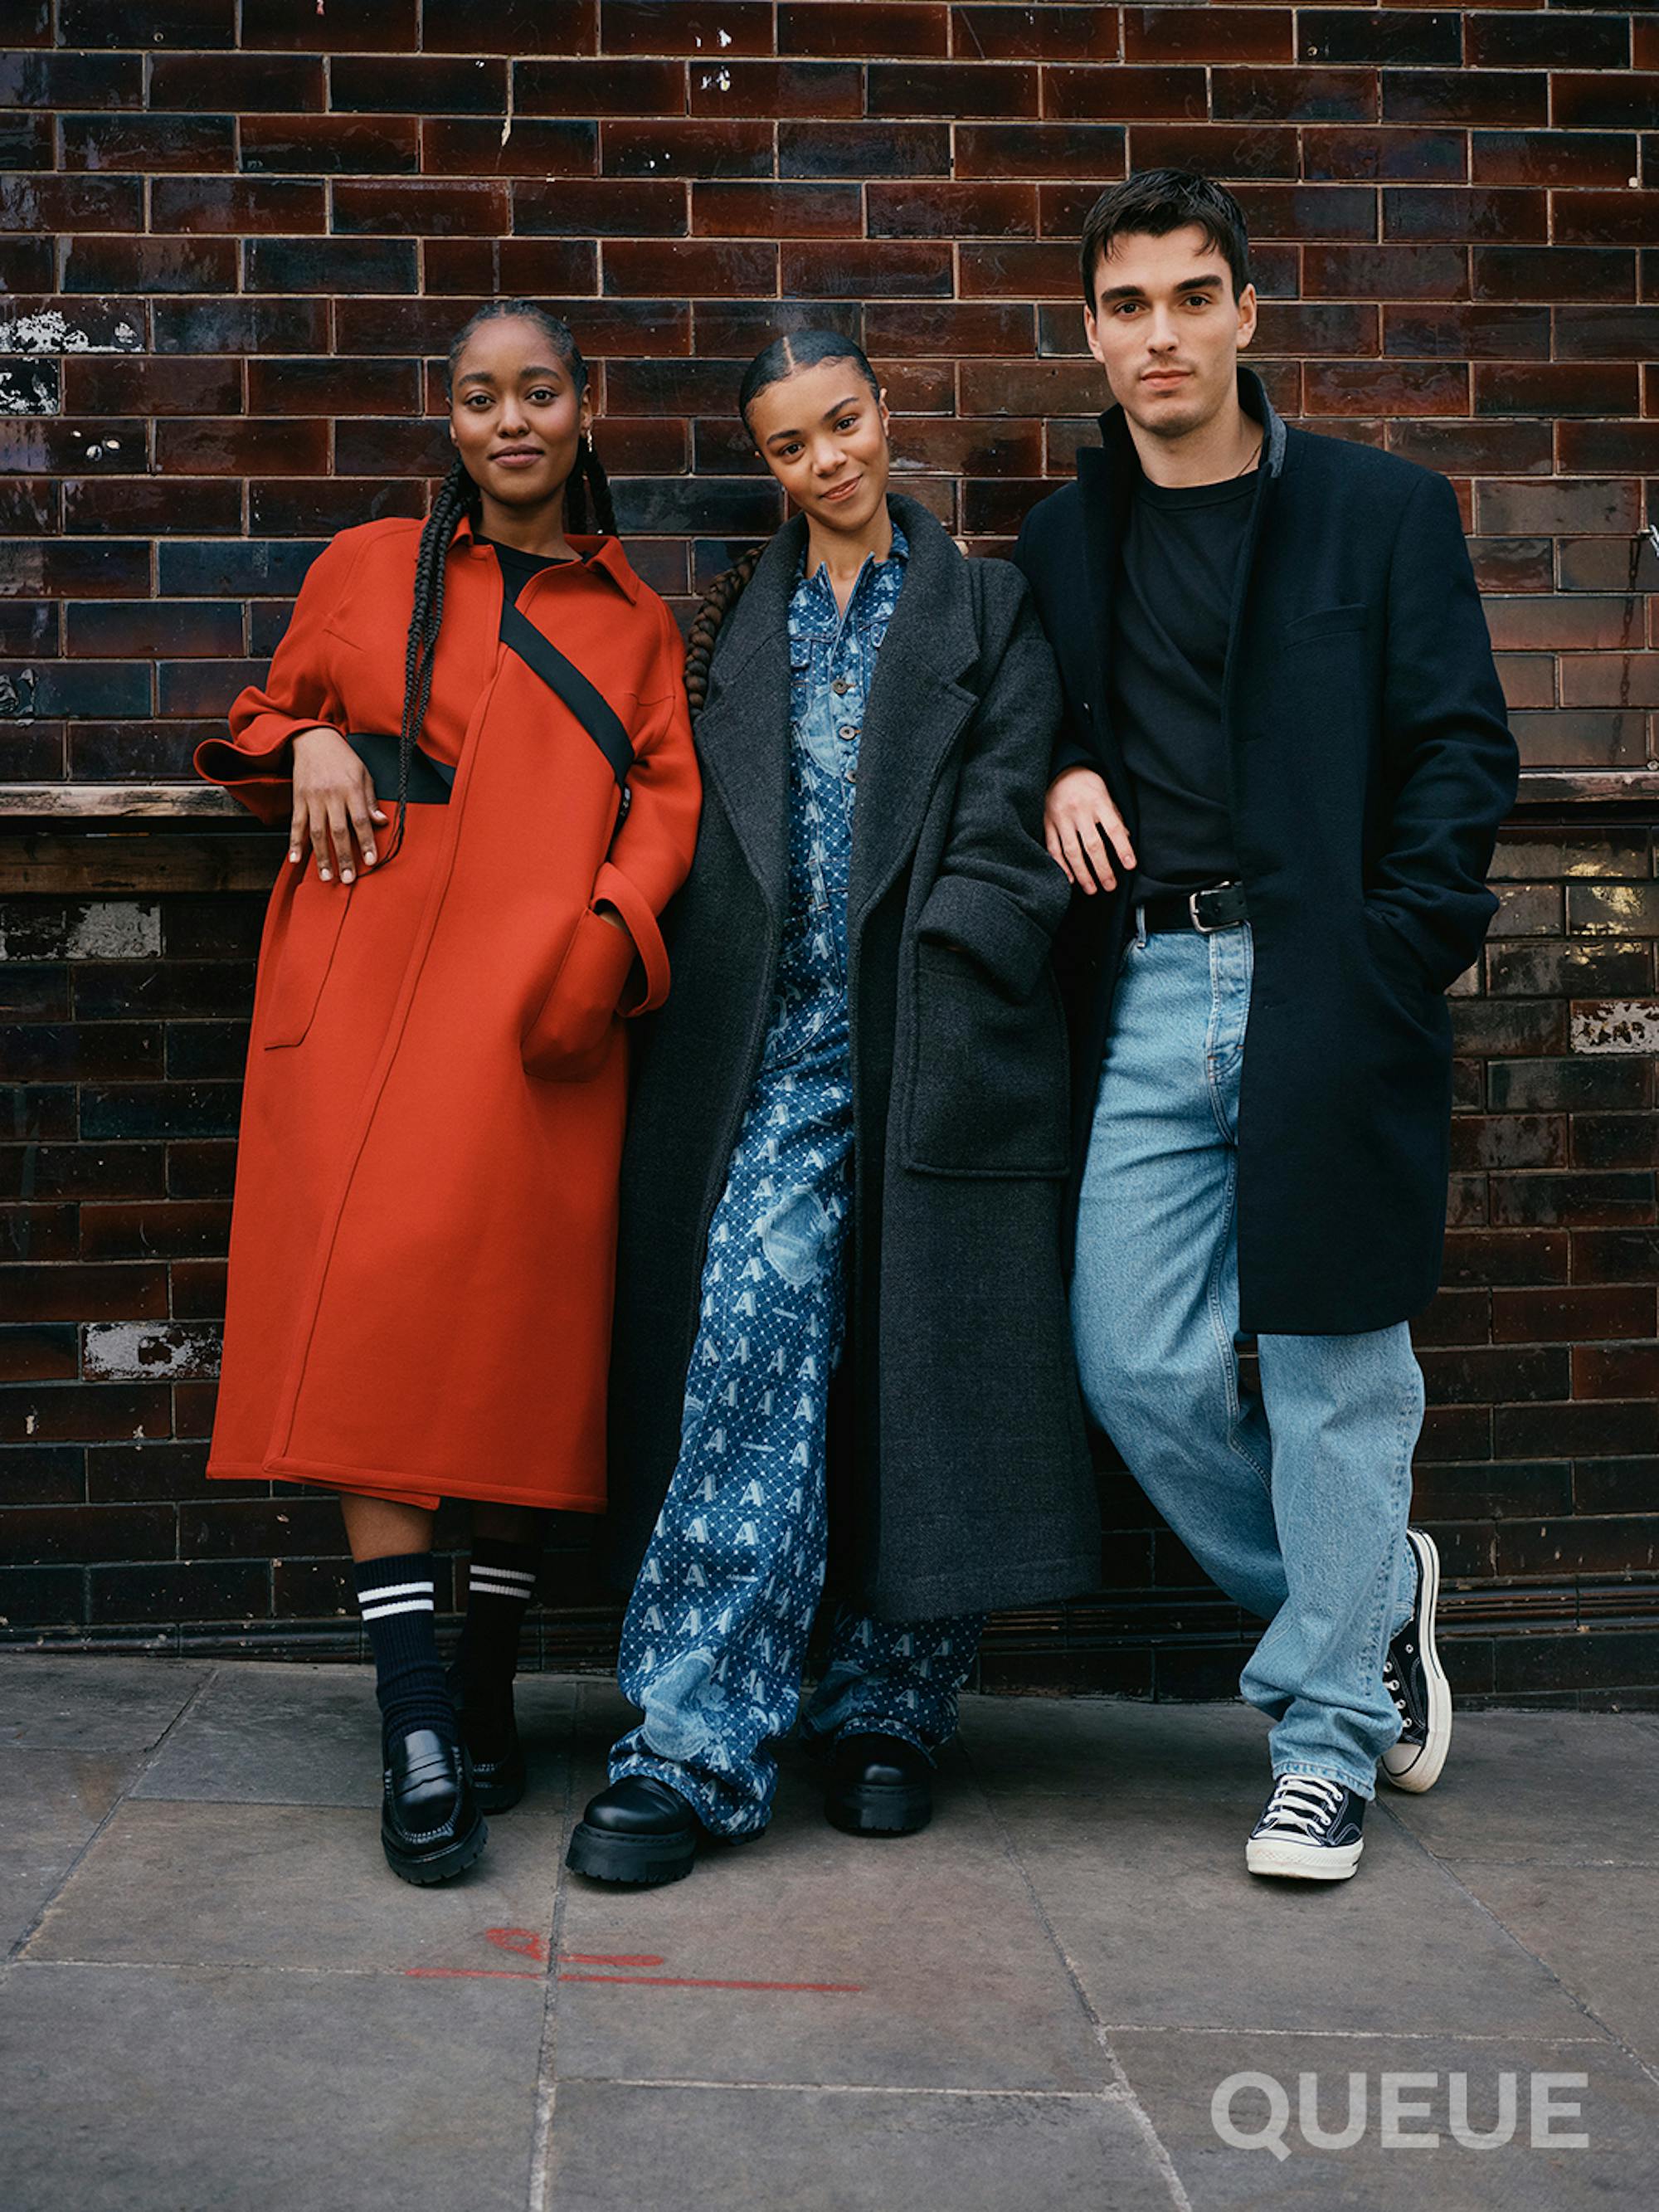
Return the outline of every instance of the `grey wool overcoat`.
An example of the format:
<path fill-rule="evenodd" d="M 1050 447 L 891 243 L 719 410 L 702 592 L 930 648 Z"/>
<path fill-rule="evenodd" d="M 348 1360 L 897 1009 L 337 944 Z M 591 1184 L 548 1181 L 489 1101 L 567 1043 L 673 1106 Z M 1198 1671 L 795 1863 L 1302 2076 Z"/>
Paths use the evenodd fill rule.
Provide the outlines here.
<path fill-rule="evenodd" d="M 849 894 L 849 996 L 855 1123 L 848 1343 L 830 1407 L 831 1589 L 860 1608 L 893 1620 L 1039 1602 L 1095 1587 L 1100 1569 L 1097 1510 L 1073 1368 L 1060 1248 L 1067 1154 L 1067 1043 L 1049 956 L 1069 887 L 1041 842 L 1041 808 L 1060 703 L 1054 665 L 1023 581 L 1009 563 L 967 559 L 925 507 L 895 495 L 890 507 L 910 541 L 905 581 L 880 652 L 862 728 Z M 799 517 L 774 538 L 718 636 L 696 737 L 706 788 L 691 876 L 664 918 L 673 978 L 667 1003 L 641 1038 L 623 1164 L 610 1425 L 610 1497 L 617 1571 L 635 1575 L 675 1468 L 708 1236 L 763 1048 L 786 914 L 791 736 L 787 609 L 806 538 Z"/>

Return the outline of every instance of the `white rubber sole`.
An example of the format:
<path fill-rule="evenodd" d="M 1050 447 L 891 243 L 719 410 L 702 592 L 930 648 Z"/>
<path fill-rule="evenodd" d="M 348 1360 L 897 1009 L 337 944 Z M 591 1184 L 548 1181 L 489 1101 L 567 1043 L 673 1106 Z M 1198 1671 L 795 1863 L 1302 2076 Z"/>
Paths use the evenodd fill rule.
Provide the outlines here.
<path fill-rule="evenodd" d="M 1254 1875 L 1322 1881 L 1338 1881 L 1352 1878 L 1363 1850 L 1363 1838 L 1351 1845 L 1334 1847 L 1297 1843 L 1286 1838 L 1251 1838 L 1247 1842 L 1247 1869 Z"/>
<path fill-rule="evenodd" d="M 1452 1734 L 1453 1710 L 1449 1682 L 1439 1661 L 1436 1642 L 1436 1622 L 1441 1580 L 1439 1555 L 1433 1539 L 1424 1531 L 1413 1529 L 1409 1534 L 1423 1585 L 1420 1645 L 1428 1687 L 1428 1718 L 1425 1743 L 1403 1757 L 1406 1762 L 1397 1767 L 1390 1763 L 1402 1753 L 1398 1744 L 1383 1753 L 1378 1771 L 1392 1787 L 1418 1795 L 1433 1788 L 1445 1765 Z"/>

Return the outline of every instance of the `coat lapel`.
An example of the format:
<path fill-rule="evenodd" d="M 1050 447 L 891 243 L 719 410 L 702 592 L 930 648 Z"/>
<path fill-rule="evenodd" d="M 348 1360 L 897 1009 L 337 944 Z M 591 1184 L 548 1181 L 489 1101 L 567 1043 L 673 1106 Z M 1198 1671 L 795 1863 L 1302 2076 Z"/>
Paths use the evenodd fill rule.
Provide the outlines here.
<path fill-rule="evenodd" d="M 848 896 L 849 916 L 854 929 L 887 889 L 916 843 L 942 759 L 977 702 L 975 692 L 963 682 L 978 661 L 979 643 L 968 563 L 940 524 L 919 502 L 895 495 L 890 503 L 910 544 L 904 581 L 878 659 L 862 724 Z"/>
<path fill-rule="evenodd" d="M 775 919 L 783 914 L 787 889 L 790 745 L 790 665 L 787 629 L 788 605 L 805 537 L 805 522 L 797 517 L 775 535 L 722 629 L 711 667 L 708 700 L 696 722 L 696 747 L 703 767 L 716 786 L 743 852 Z"/>

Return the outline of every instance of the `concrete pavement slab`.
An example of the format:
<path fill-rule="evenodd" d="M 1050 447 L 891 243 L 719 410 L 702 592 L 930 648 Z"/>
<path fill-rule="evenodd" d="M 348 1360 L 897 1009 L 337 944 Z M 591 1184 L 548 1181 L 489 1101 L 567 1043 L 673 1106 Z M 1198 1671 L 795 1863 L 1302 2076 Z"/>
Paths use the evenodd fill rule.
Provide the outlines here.
<path fill-rule="evenodd" d="M 1571 1994 L 1659 2075 L 1659 1869 L 1646 1867 L 1584 1868 L 1492 1867 L 1459 1861 L 1457 1876 L 1521 1942 L 1560 1979 Z"/>
<path fill-rule="evenodd" d="M 1611 2041 L 1237 2034 L 1127 2031 L 1112 2040 L 1128 2081 L 1173 2161 L 1194 2212 L 1631 2212 L 1659 2201 L 1659 2087 Z M 1240 2084 L 1222 2111 L 1249 2147 L 1225 2142 L 1211 2117 L 1217 2091 L 1237 2075 L 1267 2076 L 1289 2100 L 1285 2128 L 1277 2130 L 1273 2088 Z M 1586 2148 L 1534 2139 L 1531 2092 L 1535 2074 L 1587 2077 L 1585 2087 L 1561 2084 L 1545 2093 L 1557 2114 L 1541 2113 L 1541 2136 L 1587 2135 Z M 1352 2118 L 1363 2125 L 1347 2148 L 1315 2148 L 1302 2131 L 1302 2075 L 1314 2076 L 1309 2112 L 1316 2128 L 1340 2136 Z M 1488 2148 L 1465 2148 L 1452 2132 L 1455 2118 L 1467 2132 L 1504 2133 L 1508 2118 L 1501 2076 L 1515 2076 L 1513 2136 Z M 1428 2076 L 1418 2084 L 1397 2082 L 1391 2136 L 1438 2135 L 1438 2146 L 1383 2141 L 1385 2076 Z M 1288 2154 L 1282 2160 L 1254 2138 L 1274 2132 Z M 1363 2077 L 1351 2107 L 1349 2075 Z"/>
<path fill-rule="evenodd" d="M 9 1650 L 0 1654 L 0 1742 L 32 1749 L 53 1749 L 112 1755 L 149 1750 L 160 1739 L 211 1671 L 210 1667 L 163 1656 L 130 1659 L 89 1655 L 65 1657 Z"/>
<path fill-rule="evenodd" d="M 27 1930 L 118 1797 L 137 1765 L 138 1755 L 112 1756 L 48 1751 L 22 1751 L 0 1745 L 0 1955 L 11 1948 Z"/>
<path fill-rule="evenodd" d="M 1102 1799 L 1128 1807 L 1147 1800 L 1265 1796 L 1269 1784 L 1266 1719 L 1242 1704 L 1190 1705 L 1142 1705 L 1103 1698 L 1035 1699 L 979 1696 L 963 1699 L 960 1737 L 979 1785 L 994 1799 L 1040 1796 Z"/>
<path fill-rule="evenodd" d="M 14 1964 L 0 1984 L 0 2140 L 4 2140 L 6 2212 L 299 2212 L 333 2206 L 356 2212 L 523 2212 L 528 2193 L 544 1990 L 532 1983 L 411 1979 L 398 1976 Z"/>
<path fill-rule="evenodd" d="M 1612 1714 L 1483 1712 L 1458 1717 L 1446 1770 L 1434 1791 L 1419 1796 L 1389 1791 L 1389 1808 L 1435 1854 L 1449 1861 L 1468 1857 L 1487 1862 L 1659 1865 L 1659 1765 L 1650 1735 L 1632 1718 Z"/>
<path fill-rule="evenodd" d="M 148 1798 L 348 1806 L 377 1806 L 381 1793 L 378 1719 L 372 1668 L 263 1663 L 256 1667 L 225 1667 L 196 1702 L 134 1793 Z M 562 1811 L 568 1780 L 568 1740 L 577 1686 L 568 1680 L 528 1676 L 517 1686 L 516 1705 L 532 1778 L 526 1806 Z"/>
<path fill-rule="evenodd" d="M 129 1801 L 119 1808 L 58 1896 L 27 1949 L 30 1958 L 179 1965 L 249 1965 L 317 1969 L 464 1971 L 477 1974 L 543 1973 L 563 1838 L 560 1822 L 514 1814 L 495 1819 L 484 1856 L 459 1881 L 427 1888 L 404 1883 L 385 1864 L 374 1812 L 313 1807 L 280 1808 Z"/>
<path fill-rule="evenodd" d="M 1105 2075 L 1094 2033 L 981 1800 L 957 1794 L 921 1835 L 875 1840 L 843 1837 L 823 1822 L 816 1787 L 782 1790 L 772 1829 L 757 1843 L 706 1851 L 689 1880 L 657 1890 L 632 1893 L 568 1875 L 563 1910 L 558 2045 L 560 2071 L 637 2080 L 781 2081 L 920 2087 L 1097 2089 Z M 580 1959 L 648 1958 L 650 1966 L 587 1970 L 623 1978 L 569 1981 Z"/>
<path fill-rule="evenodd" d="M 1116 1808 L 1073 1800 L 1034 1799 L 1001 1804 L 1000 1817 L 1057 1938 L 1103 2020 L 1109 2024 L 1206 2027 L 1270 2025 L 1282 2029 L 1574 2034 L 1581 2026 L 1575 2008 L 1546 1972 L 1386 1815 L 1370 1814 L 1358 1874 L 1339 1884 L 1263 1881 L 1246 1873 L 1243 1843 L 1256 1807 L 1202 1806 L 1182 1820 L 1143 1806 L 1129 1819 Z"/>
<path fill-rule="evenodd" d="M 797 2212 L 1044 2212 L 1064 2206 L 1091 2212 L 1167 2212 L 1173 2200 L 1149 2145 L 1125 2103 L 1106 2099 L 897 2094 L 803 2088 L 695 2088 L 562 2081 L 554 2106 L 549 2212 L 769 2212 L 783 2204 Z"/>

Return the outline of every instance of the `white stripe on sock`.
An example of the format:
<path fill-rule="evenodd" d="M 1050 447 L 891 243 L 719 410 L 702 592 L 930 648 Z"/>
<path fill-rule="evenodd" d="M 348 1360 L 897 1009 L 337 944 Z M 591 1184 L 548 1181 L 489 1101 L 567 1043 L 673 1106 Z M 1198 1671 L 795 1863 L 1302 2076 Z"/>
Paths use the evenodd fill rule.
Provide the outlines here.
<path fill-rule="evenodd" d="M 362 1619 L 366 1621 L 374 1620 L 393 1615 L 421 1611 L 435 1612 L 431 1597 L 422 1599 L 410 1599 L 398 1602 L 362 1608 Z"/>
<path fill-rule="evenodd" d="M 382 1600 L 422 1595 L 431 1597 L 435 1587 L 432 1581 L 404 1583 L 358 1592 L 360 1603 L 367 1604 Z"/>
<path fill-rule="evenodd" d="M 469 1590 L 481 1590 L 507 1596 L 527 1596 L 534 1587 L 534 1577 L 526 1577 L 520 1581 L 503 1581 L 487 1571 L 477 1571 L 469 1575 Z"/>

